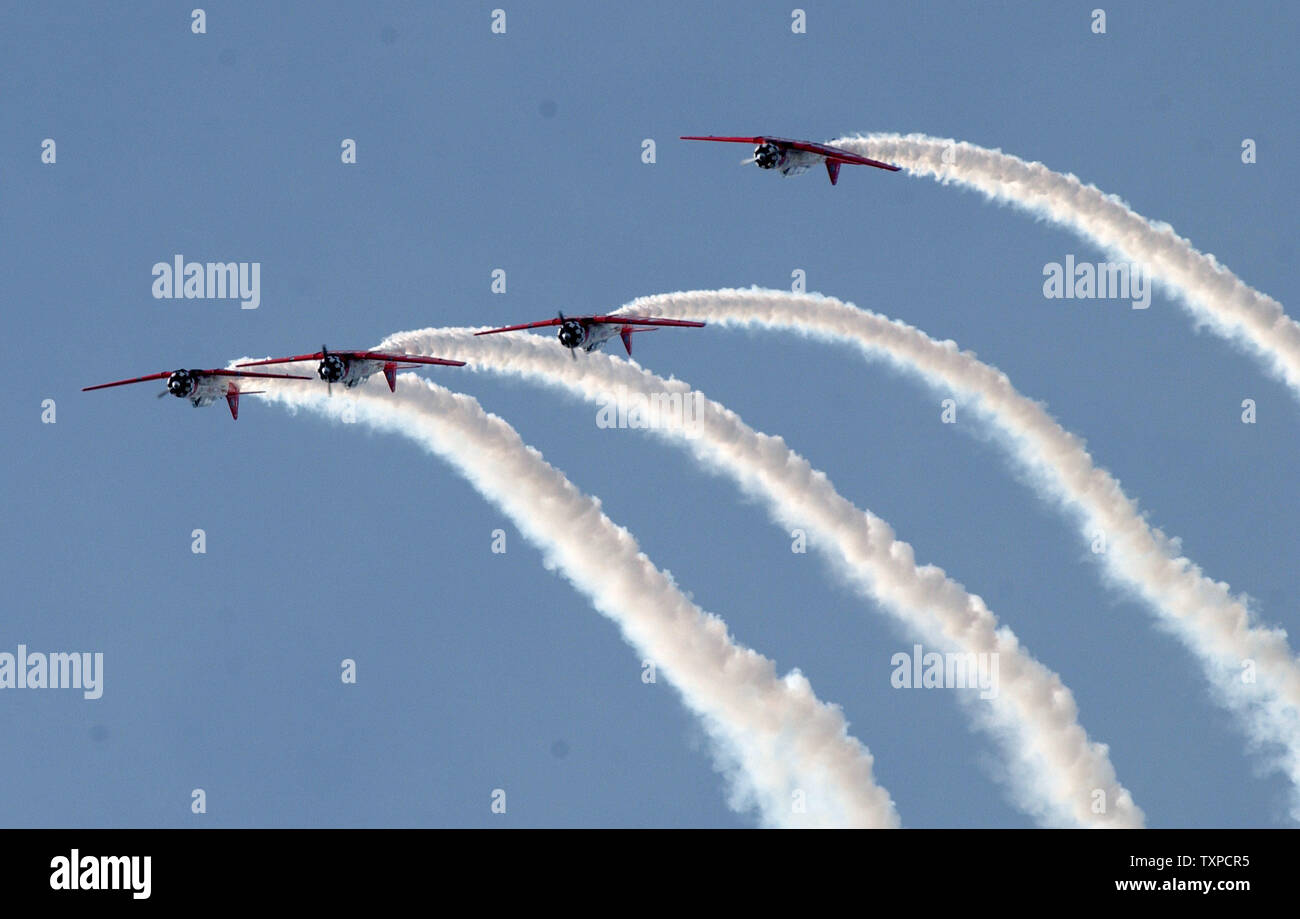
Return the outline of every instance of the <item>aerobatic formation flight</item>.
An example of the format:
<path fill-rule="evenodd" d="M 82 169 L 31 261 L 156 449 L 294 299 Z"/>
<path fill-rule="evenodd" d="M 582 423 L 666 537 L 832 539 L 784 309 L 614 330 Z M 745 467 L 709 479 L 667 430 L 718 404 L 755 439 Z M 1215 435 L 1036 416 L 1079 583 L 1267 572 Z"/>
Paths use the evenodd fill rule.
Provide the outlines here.
<path fill-rule="evenodd" d="M 158 395 L 188 399 L 197 408 L 225 398 L 233 419 L 238 419 L 240 395 L 271 395 L 290 405 L 294 398 L 266 389 L 242 389 L 250 379 L 273 388 L 278 382 L 312 380 L 306 375 L 245 369 L 316 362 L 316 374 L 330 394 L 335 383 L 352 390 L 381 372 L 391 392 L 396 393 L 398 372 L 429 366 L 465 367 L 467 361 L 411 352 L 425 348 L 412 339 L 407 349 L 331 350 L 324 345 L 318 352 L 237 362 L 234 368 L 173 370 L 83 388 L 88 391 L 166 379 L 166 389 Z M 617 336 L 630 358 L 635 334 L 669 327 L 702 328 L 705 320 L 641 314 L 661 310 L 682 312 L 676 300 L 689 305 L 698 294 L 681 294 L 641 300 L 627 306 L 628 313 L 571 315 L 474 331 L 474 337 L 554 327 L 558 341 L 576 362 L 578 350 L 591 355 Z M 1236 656 L 1254 655 L 1266 660 L 1264 674 L 1275 697 L 1233 702 L 1257 733 L 1284 747 L 1300 750 L 1300 740 L 1285 724 L 1300 695 L 1292 686 L 1300 682 L 1300 666 L 1285 641 L 1251 630 Z M 839 146 L 761 135 L 753 136 L 682 136 L 686 140 L 755 144 L 753 156 L 743 161 L 788 176 L 801 174 L 823 163 L 833 186 L 837 182 L 841 165 L 848 163 L 897 172 L 903 167 L 867 157 Z M 986 170 L 993 180 L 974 172 L 968 181 L 991 196 L 1002 196 L 1026 206 L 1028 192 L 1016 184 L 1018 174 L 1063 185 L 1081 215 L 1053 211 L 1053 219 L 1088 227 L 1085 231 L 1109 243 L 1110 226 L 1092 219 L 1090 197 L 1077 194 L 1067 181 L 1024 169 L 1021 161 L 989 151 L 962 151 L 965 160 Z M 809 334 L 821 332 L 827 305 L 820 300 L 778 316 L 770 296 L 759 290 L 739 292 L 743 315 L 756 322 L 786 322 Z M 1199 274 L 1170 272 L 1162 277 L 1178 293 L 1198 306 L 1206 297 Z M 1288 321 L 1275 338 L 1263 338 L 1258 347 L 1284 367 L 1289 367 L 1288 332 L 1295 324 Z M 718 297 L 727 291 L 704 292 L 707 299 L 685 314 L 721 319 L 724 325 L 736 323 L 733 317 L 718 314 Z M 1120 785 L 1111 789 L 1124 806 L 1113 815 L 1127 825 L 1141 825 L 1142 815 Z M 912 152 L 888 136 L 843 140 L 865 151 L 882 146 L 897 154 Z M 1129 232 L 1130 245 L 1142 245 L 1146 226 L 1135 214 L 1107 211 L 1106 219 L 1134 224 L 1138 232 Z M 1082 801 L 1078 793 L 1054 801 L 1049 793 L 1038 807 L 1064 816 Z M 1125 572 L 1159 608 L 1167 602 L 1153 581 Z M 1114 773 L 1101 748 L 1095 772 L 1084 784 L 1105 784 Z M 1212 632 L 1191 630 L 1186 641 L 1213 665 L 1214 660 L 1202 650 Z M 932 153 L 938 142 L 917 136 L 905 139 L 924 154 Z M 1200 255 L 1186 246 L 1185 262 L 1198 268 Z M 1300 802 L 1300 771 L 1291 776 Z M 603 373 L 603 366 L 590 368 L 593 378 Z M 934 166 L 918 167 L 902 156 L 917 173 Z M 1078 749 L 1071 748 L 1065 758 L 1078 758 Z M 1005 189 L 997 181 L 1012 183 Z"/>
<path fill-rule="evenodd" d="M 396 372 L 426 365 L 464 366 L 465 362 L 428 356 L 373 351 L 333 350 L 323 346 L 320 352 L 238 363 L 239 368 L 317 361 L 317 376 L 331 388 L 336 382 L 353 389 L 376 373 L 382 372 L 391 392 L 396 390 Z M 754 154 L 741 163 L 754 163 L 763 169 L 777 169 L 784 176 L 800 175 L 821 162 L 825 165 L 832 185 L 837 184 L 840 166 L 846 163 L 899 171 L 900 167 L 825 144 L 763 135 L 749 137 L 711 136 L 684 136 L 680 139 L 755 144 Z M 560 311 L 556 318 L 479 331 L 477 336 L 538 328 L 558 327 L 557 338 L 576 360 L 577 349 L 592 353 L 617 335 L 629 356 L 632 352 L 632 335 L 665 327 L 704 327 L 705 322 L 648 317 L 613 315 L 566 316 Z M 240 395 L 257 394 L 262 390 L 241 390 L 236 380 L 243 378 L 280 379 L 311 379 L 306 376 L 225 369 L 197 370 L 182 369 L 82 388 L 87 391 L 167 378 L 167 389 L 158 396 L 169 394 L 190 400 L 196 408 L 226 397 L 232 417 L 237 420 Z"/>
<path fill-rule="evenodd" d="M 324 345 L 318 352 L 237 362 L 233 369 L 178 369 L 83 388 L 88 391 L 166 379 L 166 389 L 158 394 L 188 399 L 196 408 L 225 398 L 233 419 L 238 419 L 240 395 L 273 393 L 268 389 L 242 389 L 247 380 L 269 381 L 258 385 L 313 379 L 306 375 L 244 369 L 315 362 L 316 375 L 331 393 L 335 382 L 351 390 L 381 372 L 391 392 L 396 392 L 396 372 L 434 365 L 463 368 L 466 361 L 408 352 L 411 344 L 424 348 L 413 340 L 403 349 L 331 350 Z M 670 327 L 701 328 L 707 324 L 702 320 L 640 314 L 662 310 L 682 312 L 676 301 L 695 303 L 697 293 L 643 299 L 625 307 L 629 312 L 567 316 L 562 311 L 554 318 L 474 331 L 474 337 L 524 330 L 554 328 L 559 342 L 576 362 L 578 350 L 591 354 L 616 337 L 620 339 L 629 358 L 633 354 L 633 334 Z M 869 158 L 837 146 L 760 135 L 751 137 L 686 136 L 682 139 L 755 144 L 754 155 L 744 162 L 795 176 L 820 163 L 824 164 L 833 185 L 844 162 L 899 172 L 900 166 Z M 756 290 L 738 293 L 746 308 L 741 313 L 756 322 L 788 322 L 809 334 L 822 329 L 817 323 L 826 311 L 826 303 L 818 301 L 774 319 L 771 296 Z M 1243 646 L 1237 654 L 1286 662 L 1265 667 L 1265 676 L 1281 685 L 1280 696 L 1273 704 L 1295 707 L 1297 700 L 1284 694 L 1288 683 L 1300 682 L 1300 665 L 1284 641 L 1279 647 Z M 1300 749 L 1300 740 L 1281 723 L 1289 716 L 1239 705 L 1243 718 L 1255 720 L 1254 730 L 1285 747 Z M 1197 304 L 1202 295 L 1200 278 L 1172 274 L 1164 278 L 1177 292 Z M 1285 334 L 1290 324 L 1274 340 L 1266 339 L 1260 347 L 1284 365 L 1288 355 Z M 721 292 L 704 292 L 707 299 L 685 314 L 716 317 Z M 1022 162 L 1005 156 L 988 168 L 996 176 L 1015 175 Z M 992 189 L 987 183 L 976 185 L 989 194 L 1001 194 L 1018 201 L 1018 189 Z M 1159 590 L 1139 578 L 1141 591 L 1163 605 Z M 1122 819 L 1136 826 L 1141 823 L 1141 814 L 1131 803 Z M 1200 649 L 1205 636 L 1194 631 L 1188 634 L 1188 645 Z M 937 143 L 919 136 L 912 143 L 928 153 Z M 1253 642 L 1277 641 L 1252 630 L 1246 640 Z M 964 158 L 979 165 L 994 154 L 986 152 Z M 1101 239 L 1106 228 L 1097 229 L 1081 217 L 1076 219 Z M 849 140 L 864 150 L 881 142 L 876 137 L 867 142 Z M 1043 806 L 1067 812 L 1071 805 L 1056 801 Z M 1114 771 L 1104 762 L 1097 767 L 1098 776 Z M 1141 219 L 1121 212 L 1116 218 L 1138 223 Z M 1195 265 L 1200 254 L 1187 247 L 1189 260 Z M 1088 199 L 1071 192 L 1071 199 L 1088 205 Z M 1300 775 L 1292 776 L 1300 801 Z M 735 323 L 731 316 L 722 315 L 723 325 Z M 1128 792 L 1119 787 L 1118 796 L 1126 801 Z M 1071 218 L 1053 215 L 1067 224 Z M 1143 237 L 1130 233 L 1140 244 Z"/>
<path fill-rule="evenodd" d="M 333 384 L 338 383 L 350 389 L 358 386 L 381 371 L 391 392 L 396 392 L 396 372 L 431 365 L 463 367 L 467 362 L 424 355 L 400 354 L 370 350 L 331 350 L 323 346 L 320 352 L 237 363 L 238 368 L 278 365 L 317 361 L 317 374 L 331 392 Z M 238 420 L 240 395 L 261 394 L 265 390 L 241 390 L 238 380 L 251 378 L 271 380 L 310 380 L 309 376 L 230 369 L 180 369 L 85 387 L 83 392 L 166 378 L 166 389 L 158 394 L 159 398 L 169 394 L 189 399 L 194 407 L 206 406 L 225 396 L 233 419 Z M 580 347 L 589 353 L 616 336 L 620 336 L 628 354 L 632 353 L 631 335 L 636 332 L 653 331 L 660 327 L 704 327 L 704 322 L 643 317 L 605 316 L 566 317 L 561 313 L 559 318 L 483 331 L 479 335 L 559 325 L 559 341 L 573 353 Z"/>
<path fill-rule="evenodd" d="M 1198 891 L 1227 906 L 1250 906 L 1211 881 L 1267 881 L 1284 854 L 1270 829 L 1300 825 L 1300 574 L 1287 564 L 1300 540 L 1300 344 L 1294 222 L 1298 4 L 976 4 L 546 3 L 104 4 L 0 6 L 6 49 L 4 203 L 11 384 L 0 668 L 4 737 L 0 889 L 58 899 L 252 898 L 264 889 L 383 892 L 474 857 L 432 855 L 384 828 L 819 828 L 940 830 L 872 837 L 872 886 L 916 904 L 983 891 L 1010 906 L 1081 902 L 1100 889 Z M 1153 828 L 1154 857 L 1130 835 L 1033 831 Z M 286 848 L 267 827 L 303 827 Z"/>
<path fill-rule="evenodd" d="M 799 289 L 794 293 L 749 289 L 693 291 L 642 298 L 611 312 L 590 312 L 487 328 L 435 328 L 395 334 L 369 350 L 320 349 L 316 352 L 242 359 L 225 368 L 171 370 L 84 387 L 83 392 L 162 380 L 163 392 L 201 408 L 224 398 L 236 421 L 242 395 L 263 395 L 271 403 L 334 417 L 355 407 L 373 428 L 411 435 L 458 468 L 602 611 L 624 624 L 630 644 L 662 662 L 689 706 L 709 724 L 720 760 L 740 763 L 726 781 L 770 825 L 899 825 L 890 794 L 876 784 L 867 750 L 847 733 L 847 723 L 816 699 L 796 680 L 769 680 L 765 668 L 745 669 L 746 654 L 606 517 L 500 419 L 486 414 L 471 397 L 410 377 L 398 395 L 397 373 L 435 366 L 509 374 L 566 388 L 591 401 L 617 389 L 700 396 L 704 414 L 693 417 L 689 446 L 701 464 L 765 498 L 771 517 L 784 528 L 807 527 L 841 576 L 915 635 L 941 635 L 969 660 L 992 658 L 989 711 L 1014 807 L 1044 825 L 1142 827 L 1147 817 L 1111 764 L 1108 745 L 1090 737 L 1062 677 L 1037 660 L 985 601 L 915 554 L 883 521 L 839 495 L 827 478 L 775 435 L 761 434 L 677 377 L 652 375 L 632 360 L 634 335 L 660 329 L 751 326 L 792 331 L 822 341 L 843 340 L 909 368 L 934 385 L 971 396 L 1021 453 L 1016 454 L 1089 521 L 1105 522 L 1113 540 L 1103 561 L 1107 571 L 1173 624 L 1218 691 L 1237 660 L 1258 661 L 1259 683 L 1220 693 L 1251 739 L 1287 752 L 1274 768 L 1288 783 L 1290 815 L 1300 820 L 1299 665 L 1283 631 L 1262 627 L 1243 601 L 1171 549 L 1177 541 L 1147 526 L 1137 506 L 1055 421 L 990 367 L 911 326 Z M 876 134 L 820 142 L 769 135 L 679 135 L 685 141 L 748 145 L 753 151 L 741 163 L 788 177 L 823 168 L 835 187 L 845 164 L 935 178 L 1016 205 L 1124 254 L 1213 324 L 1246 340 L 1294 390 L 1300 391 L 1300 333 L 1276 301 L 1252 289 L 1182 239 L 1089 185 L 993 150 L 915 135 Z M 806 818 L 785 812 L 792 787 L 801 794 L 807 784 L 841 808 Z M 549 328 L 568 356 L 540 337 L 479 338 Z M 655 432 L 672 438 L 687 429 L 668 418 Z M 922 648 L 904 672 L 922 684 Z M 601 577 L 616 564 L 623 576 L 604 592 Z M 769 720 L 780 738 L 808 737 L 797 743 L 768 743 Z M 600 351 L 617 338 L 629 359 Z M 714 641 L 713 657 L 691 656 Z M 332 386 L 361 391 L 339 399 Z M 604 540 L 602 553 L 587 552 L 595 539 Z"/>

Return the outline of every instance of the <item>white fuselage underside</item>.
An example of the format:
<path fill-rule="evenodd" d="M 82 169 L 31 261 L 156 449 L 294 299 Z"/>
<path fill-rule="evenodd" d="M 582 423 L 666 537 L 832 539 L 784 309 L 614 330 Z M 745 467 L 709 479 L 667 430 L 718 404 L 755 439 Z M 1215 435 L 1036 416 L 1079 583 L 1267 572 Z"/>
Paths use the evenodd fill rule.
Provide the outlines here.
<path fill-rule="evenodd" d="M 234 385 L 232 380 L 218 376 L 210 376 L 204 375 L 195 380 L 194 387 L 190 393 L 184 397 L 195 407 L 206 406 L 226 397 L 230 387 Z"/>
<path fill-rule="evenodd" d="M 586 329 L 586 336 L 580 347 L 587 352 L 591 352 L 602 346 L 606 342 L 618 335 L 622 326 L 615 324 L 600 323 L 589 325 Z"/>
<path fill-rule="evenodd" d="M 776 167 L 783 176 L 792 176 L 804 174 L 811 168 L 823 162 L 825 157 L 805 151 L 792 149 L 785 149 Z"/>
<path fill-rule="evenodd" d="M 373 360 L 351 360 L 346 362 L 345 374 L 339 382 L 347 388 L 353 388 L 359 385 L 374 374 L 382 370 L 385 362 Z"/>

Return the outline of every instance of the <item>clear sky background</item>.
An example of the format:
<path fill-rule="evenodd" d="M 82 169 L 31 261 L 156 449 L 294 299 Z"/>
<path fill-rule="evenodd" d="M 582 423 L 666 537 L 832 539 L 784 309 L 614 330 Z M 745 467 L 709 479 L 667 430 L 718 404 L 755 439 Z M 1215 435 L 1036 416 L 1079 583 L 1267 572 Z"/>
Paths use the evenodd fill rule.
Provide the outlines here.
<path fill-rule="evenodd" d="M 736 165 L 746 148 L 677 142 L 677 134 L 773 134 L 822 140 L 858 131 L 918 131 L 993 146 L 1080 176 L 1176 229 L 1283 304 L 1296 304 L 1296 10 L 1293 4 L 1101 3 L 806 3 L 807 35 L 791 33 L 790 3 L 494 3 L 207 4 L 207 35 L 190 33 L 190 4 L 7 4 L 0 16 L 0 227 L 3 241 L 5 474 L 0 649 L 103 651 L 104 693 L 1 691 L 0 826 L 749 826 L 754 817 L 730 812 L 701 729 L 667 684 L 643 685 L 638 656 L 462 478 L 406 440 L 287 414 L 248 397 L 235 424 L 221 404 L 198 412 L 146 385 L 82 394 L 81 386 L 183 366 L 216 367 L 239 355 L 369 347 L 398 329 L 511 322 L 614 309 L 636 295 L 753 284 L 786 289 L 801 268 L 811 289 L 855 302 L 971 348 L 1052 410 L 1208 573 L 1255 597 L 1265 620 L 1299 635 L 1296 484 L 1300 476 L 1300 410 L 1281 385 L 1158 293 L 1146 312 L 1121 301 L 1044 300 L 1044 263 L 1103 256 L 1067 233 L 932 181 L 848 166 L 834 189 L 820 172 L 791 180 Z M 641 336 L 636 357 L 648 368 L 685 379 L 791 445 L 991 607 L 1076 694 L 1082 719 L 1154 826 L 1273 826 L 1284 822 L 1287 787 L 1249 752 L 1239 726 L 1213 703 L 1195 662 L 1136 602 L 1107 585 L 1071 521 L 1035 496 L 972 419 L 941 425 L 940 394 L 844 348 L 714 328 Z M 889 657 L 913 642 L 837 581 L 816 554 L 792 555 L 788 535 L 726 481 L 642 432 L 597 429 L 593 407 L 562 395 L 468 371 L 430 370 L 431 378 L 474 394 L 590 494 L 742 642 L 807 675 L 821 698 L 841 705 L 908 826 L 1028 826 L 1002 789 L 1000 755 L 946 692 L 891 689 Z M 233 300 L 153 300 L 151 266 L 180 253 L 198 261 L 260 261 L 262 306 L 246 312 Z M 489 813 L 491 789 L 507 789 L 508 814 Z M 1090 32 L 1091 8 L 1107 9 L 1107 35 Z M 492 7 L 506 7 L 507 34 L 490 33 Z M 341 139 L 357 140 L 358 164 L 340 163 Z M 340 683 L 341 659 L 357 660 L 358 684 Z M 1242 138 L 1258 142 L 1258 163 L 1241 164 Z M 189 812 L 193 788 L 207 791 L 208 813 Z M 1240 423 L 1244 398 L 1257 400 L 1258 424 Z M 510 534 L 505 556 L 489 551 L 496 527 Z M 190 553 L 192 529 L 207 531 L 207 554 Z M 41 400 L 56 400 L 57 424 L 41 424 Z M 658 142 L 657 164 L 641 163 L 642 139 Z M 57 164 L 39 162 L 45 137 L 57 141 Z M 507 269 L 507 294 L 488 289 L 496 267 Z"/>

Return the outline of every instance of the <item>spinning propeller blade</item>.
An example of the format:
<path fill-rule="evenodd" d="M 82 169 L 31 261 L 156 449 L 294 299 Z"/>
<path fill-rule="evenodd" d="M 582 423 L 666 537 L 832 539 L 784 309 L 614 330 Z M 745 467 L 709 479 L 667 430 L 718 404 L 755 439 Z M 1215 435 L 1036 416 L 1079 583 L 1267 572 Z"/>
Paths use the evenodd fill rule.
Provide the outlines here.
<path fill-rule="evenodd" d="M 576 362 L 576 346 L 571 346 L 567 346 L 570 351 L 571 358 Z M 566 321 L 562 311 L 557 311 L 557 314 L 562 326 Z"/>

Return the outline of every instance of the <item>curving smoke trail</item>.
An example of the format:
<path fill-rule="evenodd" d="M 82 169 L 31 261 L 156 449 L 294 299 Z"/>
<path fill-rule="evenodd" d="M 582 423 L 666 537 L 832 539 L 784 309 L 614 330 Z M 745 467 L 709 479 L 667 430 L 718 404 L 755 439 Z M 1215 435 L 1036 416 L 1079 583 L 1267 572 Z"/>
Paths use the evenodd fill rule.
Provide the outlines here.
<path fill-rule="evenodd" d="M 459 470 L 485 498 L 508 514 L 528 540 L 543 550 L 547 567 L 558 569 L 595 607 L 618 624 L 626 640 L 677 688 L 687 706 L 701 718 L 714 743 L 716 765 L 731 783 L 731 806 L 742 813 L 756 807 L 765 826 L 810 826 L 897 827 L 899 820 L 889 793 L 874 782 L 871 753 L 849 734 L 840 708 L 818 701 L 807 679 L 796 670 L 779 678 L 772 660 L 735 643 L 722 620 L 697 608 L 641 551 L 633 536 L 602 513 L 599 501 L 582 493 L 500 418 L 485 412 L 477 401 L 406 374 L 394 397 L 382 384 L 366 385 L 352 397 L 328 397 L 319 386 L 287 383 L 263 393 L 264 399 L 338 419 L 349 416 L 376 429 L 409 436 Z"/>
<path fill-rule="evenodd" d="M 1117 779 L 1105 745 L 1091 741 L 1078 722 L 1076 701 L 1059 676 L 1034 659 L 983 603 L 935 566 L 917 566 L 910 544 L 897 540 L 886 522 L 853 506 L 836 492 L 828 479 L 780 439 L 753 431 L 733 412 L 700 396 L 694 418 L 681 417 L 650 429 L 688 447 L 707 470 L 727 472 L 745 491 L 765 501 L 772 516 L 785 526 L 807 528 L 812 545 L 822 547 L 848 582 L 892 613 L 911 633 L 949 652 L 997 654 L 1000 687 L 995 699 L 968 700 L 978 724 L 990 731 L 1006 752 L 1009 786 L 1017 804 L 1043 823 L 1085 826 L 1140 826 L 1145 818 Z M 693 402 L 689 385 L 660 378 L 631 363 L 596 351 L 575 362 L 552 339 L 533 336 L 474 338 L 468 330 L 427 329 L 390 336 L 381 346 L 468 360 L 473 369 L 516 375 L 564 388 L 591 401 L 604 402 L 616 391 L 680 394 L 683 402 Z"/>
<path fill-rule="evenodd" d="M 878 133 L 837 139 L 831 143 L 854 152 L 894 162 L 913 175 L 934 177 L 938 182 L 972 188 L 994 201 L 1015 205 L 1060 226 L 1070 228 L 1118 258 L 1140 264 L 1196 317 L 1225 338 L 1238 342 L 1265 360 L 1266 366 L 1300 396 L 1300 325 L 1286 315 L 1280 302 L 1246 285 L 1211 255 L 1199 251 L 1168 224 L 1147 219 L 1129 208 L 1121 199 L 1084 183 L 1073 175 L 1056 173 L 1041 164 L 965 142 L 913 134 Z"/>
<path fill-rule="evenodd" d="M 1227 584 L 1208 578 L 1195 563 L 1181 554 L 1177 542 L 1150 526 L 1137 505 L 1109 472 L 1095 465 L 1083 442 L 1062 428 L 1043 406 L 1019 393 L 1005 374 L 948 341 L 940 342 L 909 325 L 829 297 L 758 289 L 681 292 L 640 298 L 623 307 L 629 314 L 700 320 L 714 324 L 789 330 L 826 343 L 855 345 L 869 359 L 883 359 L 932 386 L 961 392 L 973 400 L 972 408 L 1003 435 L 1000 441 L 1040 491 L 1075 515 L 1088 542 L 1099 530 L 1106 538 L 1106 551 L 1099 556 L 1106 572 L 1149 604 L 1158 619 L 1194 653 L 1216 691 L 1216 700 L 1241 716 L 1253 740 L 1271 752 L 1279 750 L 1277 763 L 1293 785 L 1292 817 L 1300 821 L 1300 662 L 1288 644 L 1286 631 L 1262 626 L 1243 598 L 1233 597 Z M 1242 682 L 1245 662 L 1253 662 L 1256 683 Z"/>

